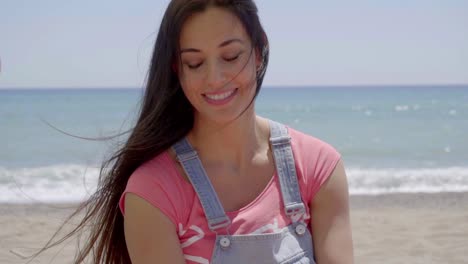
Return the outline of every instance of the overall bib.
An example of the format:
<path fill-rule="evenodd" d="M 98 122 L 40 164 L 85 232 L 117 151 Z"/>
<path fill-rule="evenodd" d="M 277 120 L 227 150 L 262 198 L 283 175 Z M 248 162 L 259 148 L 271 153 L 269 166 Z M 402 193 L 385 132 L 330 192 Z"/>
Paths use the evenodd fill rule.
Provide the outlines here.
<path fill-rule="evenodd" d="M 173 147 L 181 164 L 197 194 L 203 208 L 210 230 L 217 234 L 211 262 L 215 264 L 232 264 L 236 263 L 271 264 L 275 263 L 314 264 L 313 246 L 311 234 L 303 221 L 294 221 L 292 216 L 306 213 L 305 206 L 301 198 L 289 136 L 286 127 L 279 123 L 270 120 L 270 141 L 272 149 L 286 215 L 291 219 L 292 223 L 275 233 L 244 235 L 227 235 L 218 235 L 218 230 L 227 230 L 231 223 L 231 219 L 226 214 L 196 152 L 185 138 L 176 143 Z"/>

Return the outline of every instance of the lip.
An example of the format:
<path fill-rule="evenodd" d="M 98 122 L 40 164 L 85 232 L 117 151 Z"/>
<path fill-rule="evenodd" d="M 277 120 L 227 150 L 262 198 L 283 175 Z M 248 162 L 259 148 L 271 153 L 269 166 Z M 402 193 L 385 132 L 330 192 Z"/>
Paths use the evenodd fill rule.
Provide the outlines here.
<path fill-rule="evenodd" d="M 218 100 L 212 99 L 205 95 L 219 95 L 227 92 L 228 91 L 224 91 L 213 93 L 208 93 L 202 94 L 206 102 L 212 105 L 220 106 L 228 103 L 237 95 L 238 89 L 238 88 L 233 89 L 233 90 L 232 94 L 225 98 L 221 100 Z"/>

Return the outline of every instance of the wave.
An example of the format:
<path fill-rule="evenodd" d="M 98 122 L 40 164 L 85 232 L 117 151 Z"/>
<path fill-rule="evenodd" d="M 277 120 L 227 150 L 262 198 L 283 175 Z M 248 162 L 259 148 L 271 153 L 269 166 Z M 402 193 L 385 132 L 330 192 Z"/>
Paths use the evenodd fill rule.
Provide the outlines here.
<path fill-rule="evenodd" d="M 375 194 L 398 193 L 421 193 L 452 192 L 457 192 L 468 191 L 468 167 L 447 167 L 445 168 L 419 168 L 415 169 L 401 168 L 351 168 L 347 169 L 350 194 Z"/>
<path fill-rule="evenodd" d="M 96 190 L 99 173 L 99 168 L 82 165 L 70 164 L 72 165 L 63 164 L 65 165 L 57 165 L 29 168 L 9 169 L 0 167 L 0 202 L 21 203 L 78 202 L 87 198 Z"/>
<path fill-rule="evenodd" d="M 71 164 L 49 166 L 15 169 L 0 167 L 0 202 L 17 203 L 47 203 L 78 202 L 87 198 L 96 190 L 100 168 L 83 165 Z M 468 167 L 426 168 L 413 169 L 405 168 L 365 168 L 349 167 L 347 171 L 350 194 L 363 194 L 367 195 L 393 193 L 416 193 L 457 192 L 468 191 Z"/>

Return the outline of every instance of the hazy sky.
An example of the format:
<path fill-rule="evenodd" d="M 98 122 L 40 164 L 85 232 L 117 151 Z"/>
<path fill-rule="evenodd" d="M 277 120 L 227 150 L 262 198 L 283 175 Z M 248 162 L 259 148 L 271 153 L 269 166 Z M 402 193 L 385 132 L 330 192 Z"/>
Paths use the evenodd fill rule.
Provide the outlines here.
<path fill-rule="evenodd" d="M 271 54 L 269 67 L 264 83 L 269 86 L 292 85 L 433 84 L 468 84 L 468 0 L 424 0 L 350 1 L 328 0 L 324 1 L 304 0 L 257 0 L 260 16 L 270 40 Z M 23 0 L 2 0 L 0 4 L 0 55 L 2 66 L 0 77 L 0 88 L 29 87 L 141 87 L 144 83 L 153 44 L 167 0 L 141 0 L 137 1 L 103 0 L 62 1 L 56 0 L 27 1 Z"/>

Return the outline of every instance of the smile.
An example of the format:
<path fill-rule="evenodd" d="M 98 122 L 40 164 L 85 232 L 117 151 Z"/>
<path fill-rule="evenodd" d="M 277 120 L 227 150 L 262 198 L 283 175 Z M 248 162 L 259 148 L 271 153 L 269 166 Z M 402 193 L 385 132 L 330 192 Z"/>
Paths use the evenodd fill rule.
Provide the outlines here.
<path fill-rule="evenodd" d="M 219 105 L 227 103 L 234 97 L 237 92 L 238 89 L 237 88 L 232 90 L 221 93 L 203 94 L 204 97 L 208 103 Z"/>
<path fill-rule="evenodd" d="M 210 94 L 206 94 L 204 95 L 210 99 L 215 100 L 221 100 L 225 99 L 231 95 L 237 90 L 235 89 L 224 93 L 218 94 L 214 94 L 208 95 Z"/>

